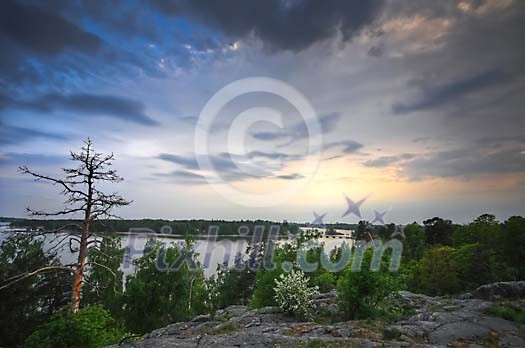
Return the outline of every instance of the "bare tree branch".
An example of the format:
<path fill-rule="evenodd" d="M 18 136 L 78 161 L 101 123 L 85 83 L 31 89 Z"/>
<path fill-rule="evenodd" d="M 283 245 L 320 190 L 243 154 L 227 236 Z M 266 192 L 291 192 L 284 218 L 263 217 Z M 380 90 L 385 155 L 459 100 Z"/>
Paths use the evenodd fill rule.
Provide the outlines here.
<path fill-rule="evenodd" d="M 75 273 L 73 269 L 65 266 L 47 266 L 49 267 L 44 267 L 31 272 L 21 274 L 7 279 L 9 280 L 13 279 L 15 280 L 10 281 L 4 285 L 0 286 L 0 291 L 5 289 L 25 279 L 26 279 L 43 272 L 56 271 L 66 271 L 71 273 Z"/>

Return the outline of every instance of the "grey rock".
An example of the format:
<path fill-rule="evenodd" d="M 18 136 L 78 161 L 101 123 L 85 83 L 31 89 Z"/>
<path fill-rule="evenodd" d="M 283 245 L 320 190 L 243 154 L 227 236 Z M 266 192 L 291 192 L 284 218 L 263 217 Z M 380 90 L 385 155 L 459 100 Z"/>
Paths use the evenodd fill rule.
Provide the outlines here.
<path fill-rule="evenodd" d="M 525 298 L 525 281 L 512 281 L 510 282 L 502 282 L 484 285 L 479 287 L 472 292 L 472 296 L 475 298 L 491 301 L 495 301 L 503 299 L 514 299 Z"/>
<path fill-rule="evenodd" d="M 201 348 L 250 347 L 256 348 L 302 346 L 307 346 L 312 342 L 322 341 L 327 346 L 378 347 L 418 347 L 423 348 L 444 347 L 460 339 L 467 340 L 466 345 L 473 348 L 490 333 L 500 338 L 500 347 L 525 347 L 523 335 L 525 326 L 486 314 L 486 310 L 494 304 L 492 300 L 498 298 L 515 298 L 521 294 L 521 282 L 506 282 L 487 285 L 472 292 L 472 296 L 460 296 L 456 298 L 434 297 L 402 291 L 387 300 L 416 313 L 399 320 L 383 328 L 383 337 L 376 331 L 363 330 L 362 322 L 354 321 L 329 324 L 322 324 L 311 322 L 301 322 L 285 313 L 279 307 L 267 307 L 251 310 L 244 306 L 231 306 L 216 312 L 213 318 L 208 315 L 194 317 L 193 321 L 172 324 L 145 335 L 143 341 L 123 344 L 123 347 L 197 347 Z M 313 301 L 315 310 L 332 314 L 331 319 L 337 319 L 337 311 L 336 292 L 317 295 Z M 520 308 L 525 306 L 525 301 L 508 300 L 514 306 Z"/>
<path fill-rule="evenodd" d="M 237 305 L 232 305 L 222 309 L 215 312 L 214 318 L 219 320 L 228 318 L 241 316 L 248 311 L 248 310 L 247 306 Z"/>
<path fill-rule="evenodd" d="M 203 315 L 199 315 L 195 317 L 190 321 L 192 322 L 205 322 L 210 320 L 211 316 L 210 314 L 205 314 Z"/>
<path fill-rule="evenodd" d="M 502 348 L 520 348 L 525 347 L 525 340 L 522 338 L 517 336 L 511 335 L 506 335 L 500 338 L 500 343 Z"/>
<path fill-rule="evenodd" d="M 483 326 L 477 325 L 470 322 L 465 321 L 463 322 L 457 322 L 443 325 L 434 331 L 429 335 L 429 339 L 431 343 L 445 345 L 451 342 L 461 338 L 465 339 L 469 339 L 483 336 L 487 335 L 490 331 L 489 329 Z"/>

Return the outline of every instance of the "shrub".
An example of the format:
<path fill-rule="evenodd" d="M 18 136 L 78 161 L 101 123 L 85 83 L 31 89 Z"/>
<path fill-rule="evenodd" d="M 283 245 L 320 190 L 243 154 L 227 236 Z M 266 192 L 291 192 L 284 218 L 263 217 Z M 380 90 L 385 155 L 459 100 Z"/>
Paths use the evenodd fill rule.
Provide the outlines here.
<path fill-rule="evenodd" d="M 116 326 L 115 321 L 106 310 L 99 306 L 91 306 L 80 310 L 77 314 L 73 315 L 68 308 L 58 313 L 52 317 L 50 321 L 42 325 L 27 338 L 25 342 L 25 348 L 67 348 L 71 347 L 84 348 L 91 348 L 102 347 L 117 343 L 124 336 L 124 332 Z"/>
<path fill-rule="evenodd" d="M 415 279 L 419 291 L 431 296 L 443 295 L 456 293 L 461 290 L 461 286 L 459 278 L 459 267 L 455 258 L 455 249 L 445 246 L 438 246 L 426 251 L 423 258 L 420 263 L 419 268 L 416 270 Z"/>
<path fill-rule="evenodd" d="M 323 272 L 314 278 L 313 281 L 314 285 L 318 286 L 320 291 L 323 292 L 328 292 L 334 290 L 336 286 L 336 278 L 334 274 L 330 272 Z"/>
<path fill-rule="evenodd" d="M 364 253 L 363 266 L 360 271 L 353 271 L 349 266 L 346 270 L 343 276 L 339 279 L 337 288 L 338 306 L 341 311 L 347 319 L 358 319 L 370 317 L 381 312 L 381 307 L 384 299 L 395 291 L 402 289 L 402 276 L 388 271 L 387 253 L 383 258 L 379 271 L 371 271 L 369 267 L 372 257 L 372 250 L 369 249 Z"/>
<path fill-rule="evenodd" d="M 280 307 L 286 312 L 300 318 L 308 318 L 311 314 L 313 296 L 318 293 L 318 287 L 308 287 L 309 280 L 302 271 L 298 270 L 299 271 L 292 271 L 286 275 L 282 274 L 279 279 L 275 279 L 276 286 L 274 287 L 275 295 L 275 300 Z"/>

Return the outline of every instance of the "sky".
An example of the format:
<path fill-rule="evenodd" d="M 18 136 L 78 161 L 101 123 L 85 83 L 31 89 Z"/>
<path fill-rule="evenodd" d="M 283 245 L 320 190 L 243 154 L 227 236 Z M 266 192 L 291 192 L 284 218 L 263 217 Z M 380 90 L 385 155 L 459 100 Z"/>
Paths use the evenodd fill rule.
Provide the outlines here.
<path fill-rule="evenodd" d="M 388 211 L 384 222 L 407 223 L 438 216 L 465 224 L 483 213 L 494 213 L 500 220 L 525 213 L 525 44 L 525 2 L 514 0 L 415 0 L 325 1 L 301 0 L 147 1 L 0 1 L 0 216 L 25 217 L 25 207 L 51 210 L 63 207 L 59 188 L 22 176 L 17 169 L 21 164 L 41 173 L 61 176 L 61 168 L 75 165 L 68 158 L 70 150 L 77 151 L 89 136 L 98 152 L 115 153 L 114 167 L 125 180 L 108 191 L 118 191 L 134 203 L 115 212 L 124 218 L 209 219 L 256 219 L 312 221 L 315 213 L 326 214 L 324 222 L 349 222 L 374 219 L 374 212 Z M 316 115 L 308 119 L 294 102 L 280 94 L 262 89 L 243 93 L 225 103 L 211 123 L 204 125 L 202 114 L 208 102 L 227 85 L 252 77 L 257 89 L 272 78 L 296 91 Z M 343 216 L 348 207 L 346 197 L 356 202 L 366 197 L 357 214 Z M 232 191 L 251 197 L 250 204 L 233 198 Z M 315 170 L 305 171 L 303 164 L 313 158 Z M 205 128 L 206 145 L 196 135 Z M 206 158 L 212 167 L 203 167 Z M 310 119 L 317 128 L 308 127 Z"/>

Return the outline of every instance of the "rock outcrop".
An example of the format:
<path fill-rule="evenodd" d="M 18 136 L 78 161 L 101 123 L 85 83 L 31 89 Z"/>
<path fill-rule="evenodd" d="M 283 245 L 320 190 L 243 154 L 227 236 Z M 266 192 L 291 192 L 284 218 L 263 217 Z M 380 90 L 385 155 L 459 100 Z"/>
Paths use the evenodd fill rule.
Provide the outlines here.
<path fill-rule="evenodd" d="M 449 347 L 466 347 L 473 348 L 481 346 L 506 347 L 525 347 L 525 326 L 519 323 L 488 315 L 486 311 L 495 304 L 495 300 L 511 300 L 514 305 L 524 309 L 524 282 L 508 282 L 485 285 L 468 294 L 454 298 L 434 297 L 406 292 L 401 292 L 390 300 L 407 314 L 402 319 L 388 323 L 381 321 L 337 321 L 338 316 L 335 292 L 318 295 L 314 301 L 317 314 L 336 322 L 332 324 L 323 324 L 312 322 L 300 322 L 284 314 L 277 307 L 268 307 L 252 310 L 244 306 L 231 306 L 216 312 L 214 316 L 199 316 L 188 322 L 173 324 L 145 335 L 141 341 L 126 343 L 122 347 L 162 348 L 173 347 L 251 347 L 255 348 L 272 347 Z"/>

